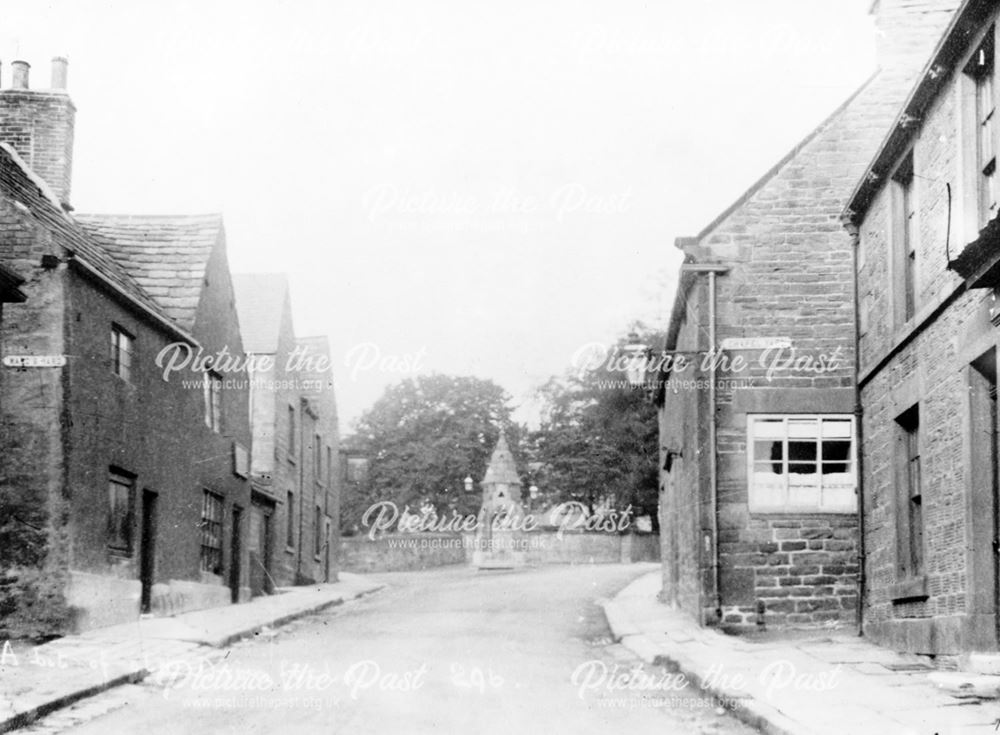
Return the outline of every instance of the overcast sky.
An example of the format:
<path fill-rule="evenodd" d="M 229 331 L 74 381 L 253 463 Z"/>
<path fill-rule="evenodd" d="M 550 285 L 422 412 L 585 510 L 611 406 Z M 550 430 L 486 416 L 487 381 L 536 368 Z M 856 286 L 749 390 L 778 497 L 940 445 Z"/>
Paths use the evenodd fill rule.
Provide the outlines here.
<path fill-rule="evenodd" d="M 224 213 L 233 270 L 287 271 L 292 281 L 294 318 L 299 335 L 328 333 L 335 351 L 342 430 L 414 363 L 420 370 L 491 377 L 525 405 L 538 383 L 569 368 L 572 352 L 589 341 L 610 341 L 634 320 L 665 321 L 679 261 L 673 238 L 696 233 L 857 88 L 875 69 L 869 0 L 569 0 L 565 2 L 440 0 L 122 2 L 7 0 L 0 37 L 4 88 L 16 57 L 32 63 L 32 87 L 48 87 L 50 57 L 69 56 L 69 89 L 78 108 L 72 202 L 79 212 Z M 384 369 L 365 367 L 377 355 Z"/>

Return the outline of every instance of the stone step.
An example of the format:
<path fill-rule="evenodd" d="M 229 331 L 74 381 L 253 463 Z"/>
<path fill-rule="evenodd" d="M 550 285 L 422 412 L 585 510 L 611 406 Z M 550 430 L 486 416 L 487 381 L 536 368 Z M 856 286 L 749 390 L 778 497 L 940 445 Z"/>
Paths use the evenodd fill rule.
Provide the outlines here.
<path fill-rule="evenodd" d="M 996 676 L 966 672 L 936 672 L 928 675 L 928 679 L 936 686 L 954 697 L 963 698 L 969 698 L 996 699 L 1000 698 L 1000 676 Z"/>

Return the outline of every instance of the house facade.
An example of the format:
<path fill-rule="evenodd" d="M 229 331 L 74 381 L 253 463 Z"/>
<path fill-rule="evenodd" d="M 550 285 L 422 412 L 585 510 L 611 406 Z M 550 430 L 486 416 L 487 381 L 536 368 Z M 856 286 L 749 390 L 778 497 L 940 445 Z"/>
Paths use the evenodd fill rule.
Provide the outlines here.
<path fill-rule="evenodd" d="M 0 350 L 5 358 L 30 358 L 21 363 L 5 360 L 0 387 L 0 474 L 5 507 L 0 529 L 9 554 L 0 583 L 0 628 L 9 633 L 27 635 L 77 630 L 133 620 L 142 612 L 165 614 L 235 602 L 250 596 L 243 516 L 250 502 L 249 465 L 241 460 L 250 450 L 248 391 L 227 388 L 192 364 L 167 372 L 164 355 L 243 353 L 219 216 L 177 217 L 73 216 L 69 205 L 74 109 L 65 90 L 65 60 L 53 61 L 52 90 L 30 90 L 27 63 L 15 62 L 14 86 L 0 92 L 0 266 L 22 279 L 23 303 L 6 304 L 0 329 Z"/>
<path fill-rule="evenodd" d="M 251 396 L 251 420 L 255 450 L 251 462 L 252 496 L 249 539 L 252 589 L 254 594 L 270 593 L 277 586 L 337 580 L 339 539 L 339 510 L 341 479 L 337 415 L 329 348 L 326 337 L 297 338 L 294 331 L 288 282 L 283 274 L 236 274 L 236 301 L 247 351 L 254 359 L 253 369 L 247 375 Z"/>
<path fill-rule="evenodd" d="M 997 2 L 968 2 L 963 4 L 898 111 L 897 118 L 850 199 L 846 217 L 857 246 L 856 270 L 860 329 L 858 381 L 863 418 L 862 483 L 865 563 L 864 632 L 872 639 L 898 649 L 947 658 L 974 651 L 997 651 L 1000 613 L 997 552 L 1000 547 L 997 464 L 998 432 L 996 355 L 1000 320 L 996 297 L 1000 281 L 1000 223 L 997 218 L 996 153 L 999 144 L 996 117 Z"/>
<path fill-rule="evenodd" d="M 857 428 L 855 419 L 852 249 L 839 224 L 844 204 L 893 119 L 906 90 L 953 15 L 957 1 L 919 2 L 880 0 L 872 8 L 879 31 L 879 70 L 846 102 L 697 236 L 676 240 L 684 258 L 658 376 L 661 485 L 660 516 L 664 603 L 686 610 L 704 624 L 738 629 L 854 621 L 858 602 Z"/>

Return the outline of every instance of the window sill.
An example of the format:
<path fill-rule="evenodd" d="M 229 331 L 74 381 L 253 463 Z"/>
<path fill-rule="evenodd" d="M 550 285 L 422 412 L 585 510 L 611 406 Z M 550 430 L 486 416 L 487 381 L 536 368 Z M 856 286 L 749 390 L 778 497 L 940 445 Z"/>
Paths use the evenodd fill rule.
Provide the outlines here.
<path fill-rule="evenodd" d="M 804 507 L 800 508 L 796 507 L 770 507 L 764 506 L 756 507 L 750 506 L 749 511 L 752 516 L 811 516 L 856 515 L 858 509 L 854 508 L 826 508 Z"/>
<path fill-rule="evenodd" d="M 294 554 L 296 549 L 292 546 L 286 545 L 285 550 L 286 553 L 290 554 Z"/>
<path fill-rule="evenodd" d="M 893 585 L 889 589 L 889 594 L 890 600 L 894 603 L 925 600 L 929 597 L 927 590 L 927 578 L 925 574 L 919 576 L 907 578 Z"/>

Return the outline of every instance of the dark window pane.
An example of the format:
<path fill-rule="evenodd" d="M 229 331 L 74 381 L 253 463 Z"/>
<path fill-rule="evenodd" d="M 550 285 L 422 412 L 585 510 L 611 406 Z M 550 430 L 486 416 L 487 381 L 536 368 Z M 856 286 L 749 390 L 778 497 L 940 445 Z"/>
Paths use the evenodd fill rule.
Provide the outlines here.
<path fill-rule="evenodd" d="M 788 467 L 789 474 L 816 474 L 817 469 L 815 462 L 808 463 L 798 462 L 789 462 Z"/>
<path fill-rule="evenodd" d="M 850 458 L 851 442 L 846 440 L 825 440 L 822 444 L 822 459 L 825 461 L 846 461 Z"/>
<path fill-rule="evenodd" d="M 815 441 L 788 441 L 788 457 L 789 461 L 815 461 L 817 457 L 817 445 Z"/>

